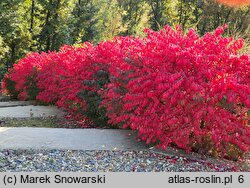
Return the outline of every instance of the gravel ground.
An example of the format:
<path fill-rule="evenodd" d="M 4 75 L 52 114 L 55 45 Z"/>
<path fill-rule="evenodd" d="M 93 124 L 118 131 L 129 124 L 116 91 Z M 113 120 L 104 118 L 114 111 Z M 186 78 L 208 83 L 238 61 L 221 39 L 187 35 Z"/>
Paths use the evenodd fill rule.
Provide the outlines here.
<path fill-rule="evenodd" d="M 83 151 L 69 150 L 65 151 L 59 150 L 3 150 L 0 153 L 0 172 L 16 172 L 20 171 L 37 172 L 59 172 L 63 171 L 68 172 L 108 172 L 106 171 L 115 172 L 188 172 L 203 171 L 207 172 L 212 171 L 222 172 L 243 171 L 230 163 L 219 161 L 216 163 L 210 163 L 204 160 L 198 160 L 186 159 L 188 158 L 161 154 L 150 151 Z"/>

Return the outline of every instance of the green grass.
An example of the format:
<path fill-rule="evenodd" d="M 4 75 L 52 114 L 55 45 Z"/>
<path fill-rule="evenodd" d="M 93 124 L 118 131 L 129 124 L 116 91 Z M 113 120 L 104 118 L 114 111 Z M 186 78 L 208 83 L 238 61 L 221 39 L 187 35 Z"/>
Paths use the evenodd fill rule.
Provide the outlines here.
<path fill-rule="evenodd" d="M 50 118 L 1 118 L 0 121 L 0 127 L 32 127 L 49 128 L 80 128 L 76 123 L 72 121 L 68 121 L 62 118 L 48 117 Z"/>

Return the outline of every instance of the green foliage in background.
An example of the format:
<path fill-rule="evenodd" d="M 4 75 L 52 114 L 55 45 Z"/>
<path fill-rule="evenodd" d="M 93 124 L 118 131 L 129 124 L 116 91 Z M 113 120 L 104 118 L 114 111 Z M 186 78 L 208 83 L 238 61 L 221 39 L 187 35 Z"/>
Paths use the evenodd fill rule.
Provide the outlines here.
<path fill-rule="evenodd" d="M 154 30 L 158 30 L 168 23 L 171 27 L 178 24 L 185 30 L 191 28 L 195 28 L 201 35 L 218 27 L 219 25 L 228 24 L 228 34 L 239 37 L 242 37 L 249 41 L 250 35 L 249 31 L 250 15 L 250 7 L 233 8 L 218 4 L 213 0 L 0 0 L 0 80 L 4 72 L 26 54 L 32 51 L 49 51 L 58 50 L 63 44 L 76 45 L 80 44 L 86 41 L 90 41 L 96 44 L 103 40 L 109 40 L 118 35 L 136 35 L 143 36 L 143 32 L 144 28 L 150 28 Z"/>

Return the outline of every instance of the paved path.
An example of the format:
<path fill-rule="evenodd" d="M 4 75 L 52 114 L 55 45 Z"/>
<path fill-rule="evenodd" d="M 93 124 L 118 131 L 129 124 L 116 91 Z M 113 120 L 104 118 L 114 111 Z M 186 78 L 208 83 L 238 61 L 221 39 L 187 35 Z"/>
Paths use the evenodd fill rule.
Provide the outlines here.
<path fill-rule="evenodd" d="M 34 105 L 38 102 L 35 101 L 4 101 L 0 102 L 0 108 L 9 107 L 25 106 Z"/>
<path fill-rule="evenodd" d="M 107 129 L 103 130 L 99 129 L 67 129 L 45 128 L 10 128 L 2 127 L 0 130 L 0 149 L 60 149 L 83 150 L 142 150 L 147 148 L 143 142 L 137 142 L 135 138 L 135 134 L 128 130 L 115 130 Z"/>
<path fill-rule="evenodd" d="M 0 127 L 0 149 L 58 149 L 81 150 L 135 150 L 146 149 L 145 143 L 138 143 L 135 138 L 137 133 L 128 130 L 96 129 L 68 129 L 46 128 L 34 128 L 24 127 L 14 128 Z M 20 118 L 41 117 L 45 117 L 54 116 L 61 117 L 65 114 L 55 106 L 38 106 L 32 105 L 32 101 L 24 101 L 26 102 L 18 101 L 9 101 L 5 102 L 0 102 L 0 118 Z"/>
<path fill-rule="evenodd" d="M 20 118 L 39 117 L 45 117 L 54 116 L 61 117 L 63 116 L 63 112 L 56 107 L 54 106 L 36 106 L 31 105 L 27 106 L 22 106 L 6 107 L 0 107 L 0 119 L 1 117 Z M 1 106 L 1 102 L 0 105 Z"/>

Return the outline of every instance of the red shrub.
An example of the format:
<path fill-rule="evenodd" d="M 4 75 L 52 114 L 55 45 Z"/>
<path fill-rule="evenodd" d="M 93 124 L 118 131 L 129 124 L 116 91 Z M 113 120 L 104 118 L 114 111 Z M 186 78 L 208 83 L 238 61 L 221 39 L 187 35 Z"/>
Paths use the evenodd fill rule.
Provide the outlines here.
<path fill-rule="evenodd" d="M 240 40 L 233 42 L 231 38 L 224 38 L 220 36 L 224 28 L 218 28 L 212 33 L 208 33 L 203 37 L 200 38 L 192 29 L 185 35 L 178 27 L 176 31 L 167 26 L 164 30 L 157 32 L 147 31 L 148 36 L 145 39 L 145 45 L 142 49 L 140 58 L 144 65 L 133 70 L 132 78 L 125 87 L 126 91 L 125 97 L 121 98 L 124 105 L 117 117 L 117 112 L 108 116 L 116 123 L 123 122 L 125 127 L 129 126 L 133 129 L 138 130 L 140 137 L 148 143 L 156 143 L 163 148 L 165 148 L 170 145 L 176 145 L 180 148 L 190 151 L 194 146 L 203 142 L 205 138 L 210 137 L 216 151 L 223 154 L 231 145 L 235 145 L 244 151 L 249 149 L 250 142 L 249 138 L 250 134 L 247 122 L 250 117 L 246 115 L 250 105 L 249 100 L 250 92 L 249 81 L 249 56 L 237 56 L 237 52 L 242 46 L 242 41 Z M 108 93 L 109 100 L 119 97 L 119 92 L 109 92 Z M 110 91 L 117 89 L 116 82 L 111 82 L 108 87 Z M 118 70 L 123 70 L 122 64 L 118 64 Z"/>
<path fill-rule="evenodd" d="M 33 53 L 29 54 L 24 58 L 20 60 L 17 64 L 14 64 L 13 68 L 9 71 L 8 78 L 10 80 L 15 83 L 15 89 L 18 94 L 18 98 L 22 100 L 33 99 L 36 97 L 31 94 L 35 93 L 34 91 L 30 91 L 30 88 L 34 88 L 32 87 L 38 88 L 33 84 L 36 84 L 37 80 L 36 81 L 36 76 L 41 68 L 42 65 L 44 61 L 44 58 L 48 55 L 45 53 L 40 54 L 38 53 Z"/>
<path fill-rule="evenodd" d="M 51 58 L 51 61 L 45 63 L 38 77 L 38 87 L 42 90 L 37 97 L 37 99 L 47 102 L 51 102 L 56 104 L 60 107 L 62 107 L 66 109 L 78 119 L 85 119 L 84 111 L 86 111 L 86 100 L 81 96 L 82 92 L 86 91 L 93 92 L 97 92 L 97 88 L 87 85 L 86 82 L 90 82 L 95 80 L 94 75 L 100 70 L 104 70 L 106 69 L 104 64 L 95 60 L 96 53 L 95 52 L 95 47 L 89 43 L 85 43 L 83 47 L 79 48 L 68 46 L 64 46 L 56 55 Z"/>
<path fill-rule="evenodd" d="M 173 145 L 188 151 L 196 148 L 207 149 L 203 152 L 216 152 L 222 155 L 226 155 L 226 151 L 237 149 L 243 151 L 249 151 L 250 141 L 250 129 L 248 125 L 250 101 L 250 57 L 246 55 L 238 56 L 237 51 L 241 49 L 243 44 L 242 40 L 235 41 L 231 38 L 222 38 L 223 28 L 218 28 L 212 33 L 208 33 L 200 38 L 192 29 L 185 35 L 179 27 L 174 30 L 167 26 L 162 30 L 158 32 L 147 30 L 147 35 L 144 39 L 129 37 L 119 37 L 107 42 L 103 42 L 96 46 L 86 43 L 80 48 L 69 46 L 62 47 L 59 52 L 39 53 L 30 54 L 19 61 L 5 78 L 5 86 L 8 80 L 15 85 L 15 89 L 20 99 L 30 99 L 35 98 L 48 103 L 53 103 L 68 110 L 74 117 L 87 120 L 101 126 L 109 122 L 108 126 L 117 125 L 138 130 L 140 137 L 148 143 L 154 143 L 163 148 Z"/>
<path fill-rule="evenodd" d="M 97 50 L 99 57 L 98 61 L 102 62 L 106 62 L 109 66 L 108 71 L 110 75 L 110 83 L 106 86 L 104 90 L 99 91 L 103 99 L 102 104 L 107 110 L 107 115 L 110 119 L 110 124 L 122 124 L 118 118 L 121 114 L 123 109 L 124 104 L 123 99 L 127 91 L 127 83 L 136 76 L 135 71 L 139 68 L 143 66 L 143 62 L 141 60 L 141 55 L 144 44 L 143 40 L 138 38 L 126 37 L 119 37 L 114 40 L 109 42 L 104 42 L 98 45 Z"/>

